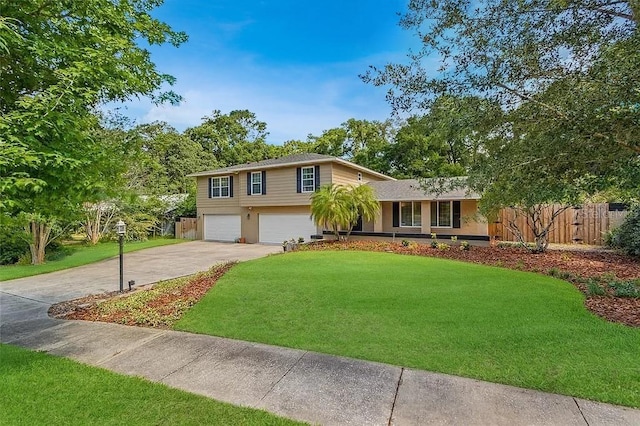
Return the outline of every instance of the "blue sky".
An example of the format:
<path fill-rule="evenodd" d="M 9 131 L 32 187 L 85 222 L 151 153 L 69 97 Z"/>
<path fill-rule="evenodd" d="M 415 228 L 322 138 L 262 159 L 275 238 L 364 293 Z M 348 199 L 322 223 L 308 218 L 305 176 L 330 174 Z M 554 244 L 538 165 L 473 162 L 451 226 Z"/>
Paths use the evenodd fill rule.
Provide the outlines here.
<path fill-rule="evenodd" d="M 199 124 L 202 117 L 217 109 L 225 113 L 235 109 L 247 109 L 255 113 L 260 120 L 267 123 L 270 143 L 279 143 L 291 139 L 306 139 L 307 133 L 320 134 L 322 130 L 338 126 L 349 118 L 383 120 L 390 116 L 390 108 L 385 100 L 386 89 L 363 83 L 357 75 L 366 72 L 369 65 L 381 66 L 388 62 L 404 61 L 407 51 L 413 42 L 412 35 L 398 26 L 398 12 L 404 11 L 406 0 L 327 0 L 320 2 L 310 2 L 286 0 L 273 1 L 227 0 L 202 1 L 188 0 L 165 0 L 165 4 L 155 11 L 154 15 L 174 28 L 188 33 L 190 41 L 176 49 L 169 45 L 151 48 L 152 58 L 161 72 L 170 74 L 178 78 L 174 89 L 185 98 L 180 106 L 155 106 L 146 100 L 129 102 L 124 113 L 140 123 L 162 119 L 180 130 Z"/>

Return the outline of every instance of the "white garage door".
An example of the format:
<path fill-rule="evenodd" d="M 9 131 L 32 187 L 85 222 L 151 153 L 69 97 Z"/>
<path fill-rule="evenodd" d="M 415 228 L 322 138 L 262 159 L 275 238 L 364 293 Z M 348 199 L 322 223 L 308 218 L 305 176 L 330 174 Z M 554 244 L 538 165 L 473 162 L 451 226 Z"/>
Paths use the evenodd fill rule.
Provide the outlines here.
<path fill-rule="evenodd" d="M 225 241 L 233 241 L 237 238 L 241 237 L 241 222 L 240 215 L 204 215 L 204 240 Z"/>
<path fill-rule="evenodd" d="M 286 240 L 297 239 L 302 236 L 306 242 L 310 241 L 311 235 L 317 234 L 317 228 L 313 222 L 309 214 L 259 214 L 259 241 L 263 243 L 281 243 Z"/>

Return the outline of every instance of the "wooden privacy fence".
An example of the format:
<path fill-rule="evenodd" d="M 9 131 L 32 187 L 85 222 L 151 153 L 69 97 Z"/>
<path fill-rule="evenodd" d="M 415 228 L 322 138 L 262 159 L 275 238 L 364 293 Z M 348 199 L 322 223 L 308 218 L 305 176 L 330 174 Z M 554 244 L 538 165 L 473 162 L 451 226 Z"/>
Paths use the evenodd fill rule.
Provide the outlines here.
<path fill-rule="evenodd" d="M 579 243 L 594 245 L 603 245 L 605 233 L 620 225 L 628 213 L 621 204 L 595 203 L 568 208 L 558 215 L 549 233 L 549 242 L 562 244 Z M 527 242 L 534 242 L 534 236 L 528 225 L 528 218 L 514 209 L 508 208 L 500 211 L 496 222 L 489 222 L 489 235 L 493 238 L 504 241 L 518 241 L 513 232 L 509 229 L 508 224 L 509 219 L 514 220 Z M 544 208 L 542 213 L 543 223 L 548 223 L 553 211 L 563 206 L 559 205 L 551 205 Z"/>
<path fill-rule="evenodd" d="M 177 218 L 175 225 L 175 238 L 180 239 L 196 239 L 197 227 L 197 218 Z"/>

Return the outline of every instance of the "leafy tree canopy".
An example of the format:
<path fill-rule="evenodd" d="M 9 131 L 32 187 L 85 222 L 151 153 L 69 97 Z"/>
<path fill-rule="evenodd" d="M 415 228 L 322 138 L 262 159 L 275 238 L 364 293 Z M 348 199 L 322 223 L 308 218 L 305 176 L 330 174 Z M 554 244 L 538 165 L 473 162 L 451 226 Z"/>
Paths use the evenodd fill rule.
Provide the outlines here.
<path fill-rule="evenodd" d="M 469 0 L 414 0 L 409 3 L 409 10 L 401 19 L 402 27 L 416 32 L 422 42 L 421 50 L 410 53 L 408 64 L 389 64 L 383 68 L 373 68 L 363 79 L 377 85 L 391 85 L 388 97 L 396 111 L 434 109 L 442 96 L 476 96 L 490 100 L 503 109 L 504 113 L 496 122 L 496 115 L 471 114 L 468 129 L 476 132 L 479 124 L 495 127 L 484 135 L 491 138 L 482 149 L 482 161 L 474 162 L 469 172 L 474 189 L 482 192 L 493 190 L 507 206 L 528 199 L 543 202 L 559 202 L 613 188 L 624 189 L 627 194 L 637 193 L 640 182 L 640 92 L 637 87 L 640 76 L 640 38 L 637 27 L 640 16 L 640 5 L 637 1 L 585 0 L 491 0 L 479 3 Z M 442 61 L 439 69 L 431 68 L 434 56 Z M 513 191 L 504 191 L 506 185 L 512 186 Z M 497 185 L 505 179 L 503 187 Z"/>
<path fill-rule="evenodd" d="M 153 123 L 140 125 L 131 130 L 131 135 L 135 140 L 137 155 L 129 161 L 126 177 L 129 183 L 129 188 L 142 195 L 155 195 L 185 193 L 195 190 L 195 182 L 193 178 L 187 177 L 188 174 L 217 167 L 213 154 L 203 149 L 201 145 L 164 122 L 155 122 Z"/>
<path fill-rule="evenodd" d="M 259 121 L 254 113 L 247 110 L 235 110 L 223 115 L 220 110 L 214 110 L 210 116 L 203 117 L 202 122 L 199 126 L 187 129 L 185 133 L 192 140 L 200 144 L 206 151 L 211 153 L 221 167 L 267 159 L 271 155 L 270 146 L 265 142 L 268 135 L 266 123 Z"/>
<path fill-rule="evenodd" d="M 163 83 L 173 84 L 173 78 L 158 71 L 141 43 L 178 45 L 186 40 L 186 35 L 172 30 L 168 25 L 152 17 L 150 13 L 162 1 L 130 0 L 26 1 L 8 0 L 0 5 L 0 102 L 0 207 L 24 218 L 30 223 L 32 261 L 39 264 L 44 258 L 44 248 L 51 242 L 52 228 L 58 222 L 67 220 L 78 213 L 81 203 L 98 199 L 113 189 L 122 169 L 122 147 L 103 139 L 97 109 L 104 102 L 125 100 L 135 96 L 149 96 L 155 101 L 177 101 L 178 97 L 172 92 L 158 92 Z"/>

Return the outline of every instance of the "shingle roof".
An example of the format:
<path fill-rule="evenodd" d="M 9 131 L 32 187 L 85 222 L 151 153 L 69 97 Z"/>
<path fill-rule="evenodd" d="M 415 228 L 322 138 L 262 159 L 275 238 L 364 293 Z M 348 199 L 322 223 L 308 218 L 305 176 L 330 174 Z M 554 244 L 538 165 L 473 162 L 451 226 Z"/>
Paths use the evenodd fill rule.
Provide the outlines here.
<path fill-rule="evenodd" d="M 450 184 L 455 183 L 454 179 L 459 182 L 460 178 L 436 178 L 424 180 L 429 185 L 433 185 L 438 186 L 443 183 L 443 191 L 433 191 L 427 192 L 421 188 L 421 181 L 414 179 L 408 179 L 392 181 L 372 181 L 367 184 L 373 188 L 379 201 L 411 201 L 432 200 L 436 199 L 445 200 L 480 199 L 479 194 L 470 193 L 465 187 L 452 189 L 447 188 Z"/>
<path fill-rule="evenodd" d="M 394 179 L 382 174 L 339 158 L 327 155 L 312 153 L 300 153 L 274 159 L 270 159 L 249 163 L 236 165 L 213 170 L 189 174 L 188 177 L 208 176 L 245 171 L 274 168 L 284 166 L 311 164 L 313 163 L 336 162 L 347 165 L 353 168 L 367 172 L 385 179 Z"/>

